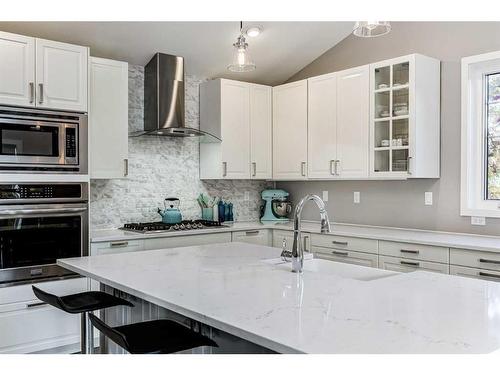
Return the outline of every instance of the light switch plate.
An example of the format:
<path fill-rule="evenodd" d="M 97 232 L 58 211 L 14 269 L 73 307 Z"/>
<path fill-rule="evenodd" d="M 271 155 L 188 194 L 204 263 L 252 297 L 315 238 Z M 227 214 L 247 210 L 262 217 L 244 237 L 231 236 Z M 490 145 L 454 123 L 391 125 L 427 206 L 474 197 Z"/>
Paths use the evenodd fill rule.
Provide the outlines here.
<path fill-rule="evenodd" d="M 431 192 L 425 192 L 424 197 L 425 205 L 432 205 L 433 203 L 433 193 Z"/>
<path fill-rule="evenodd" d="M 482 226 L 486 225 L 486 222 L 485 217 L 483 217 L 471 216 L 471 225 L 478 225 Z"/>
<path fill-rule="evenodd" d="M 244 201 L 249 201 L 250 197 L 249 199 L 249 191 L 245 191 L 244 194 Z"/>
<path fill-rule="evenodd" d="M 322 194 L 322 198 L 324 202 L 327 202 L 328 200 L 328 191 L 323 191 Z"/>
<path fill-rule="evenodd" d="M 355 191 L 354 193 L 353 191 L 353 201 L 355 204 L 359 204 L 360 202 L 360 192 Z"/>

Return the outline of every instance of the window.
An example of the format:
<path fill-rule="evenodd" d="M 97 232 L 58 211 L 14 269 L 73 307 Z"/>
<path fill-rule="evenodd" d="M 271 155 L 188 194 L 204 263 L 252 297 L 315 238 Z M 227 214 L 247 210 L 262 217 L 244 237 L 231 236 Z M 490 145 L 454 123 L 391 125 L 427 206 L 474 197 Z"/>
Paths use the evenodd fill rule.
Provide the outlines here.
<path fill-rule="evenodd" d="M 500 51 L 486 54 L 469 57 L 462 59 L 462 122 L 461 177 L 461 214 L 468 216 L 500 217 Z"/>

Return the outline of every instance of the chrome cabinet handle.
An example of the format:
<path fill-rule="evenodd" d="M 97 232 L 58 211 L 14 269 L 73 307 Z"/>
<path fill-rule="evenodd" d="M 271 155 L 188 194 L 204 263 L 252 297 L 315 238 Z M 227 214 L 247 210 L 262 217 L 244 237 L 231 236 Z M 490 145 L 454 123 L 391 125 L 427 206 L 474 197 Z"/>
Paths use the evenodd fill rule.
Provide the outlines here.
<path fill-rule="evenodd" d="M 30 98 L 29 102 L 31 105 L 34 101 L 34 82 L 30 82 L 29 85 L 30 94 Z"/>
<path fill-rule="evenodd" d="M 478 275 L 480 276 L 494 278 L 500 279 L 500 275 L 493 274 L 485 272 L 479 272 Z"/>
<path fill-rule="evenodd" d="M 43 104 L 43 98 L 44 94 L 43 89 L 43 83 L 40 83 L 39 86 L 39 93 L 40 97 L 39 100 L 39 104 Z"/>
<path fill-rule="evenodd" d="M 306 176 L 305 168 L 306 166 L 306 162 L 301 162 L 301 174 L 302 176 Z"/>
<path fill-rule="evenodd" d="M 332 175 L 336 175 L 336 169 L 335 164 L 336 166 L 336 160 L 330 160 L 330 174 Z"/>
<path fill-rule="evenodd" d="M 340 160 L 335 160 L 335 175 L 339 176 L 340 175 L 338 171 L 339 169 Z"/>
<path fill-rule="evenodd" d="M 346 241 L 334 241 L 336 240 L 332 241 L 332 244 L 340 245 L 345 246 L 349 245 L 348 244 L 348 242 Z"/>
<path fill-rule="evenodd" d="M 409 155 L 407 158 L 407 172 L 410 176 L 412 173 L 410 169 L 410 163 L 412 159 L 411 155 L 410 157 Z"/>
<path fill-rule="evenodd" d="M 253 170 L 252 175 L 254 178 L 256 175 L 256 162 L 252 162 L 252 166 Z"/>
<path fill-rule="evenodd" d="M 223 163 L 223 177 L 226 177 L 227 175 L 227 162 L 223 162 L 222 165 Z"/>
<path fill-rule="evenodd" d="M 129 170 L 128 159 L 124 159 L 124 176 L 127 177 L 129 173 Z"/>
<path fill-rule="evenodd" d="M 30 303 L 26 304 L 26 308 L 32 308 L 39 307 L 47 305 L 49 305 L 45 302 L 33 302 L 35 303 Z"/>
<path fill-rule="evenodd" d="M 245 235 L 249 236 L 247 235 L 255 235 L 259 234 L 259 230 L 253 230 L 251 231 L 247 231 L 246 230 Z"/>
<path fill-rule="evenodd" d="M 124 241 L 120 242 L 114 242 L 110 243 L 110 247 L 116 248 L 117 247 L 124 247 L 128 245 L 130 243 L 127 241 Z"/>
<path fill-rule="evenodd" d="M 348 252 L 336 251 L 334 251 L 330 252 L 334 255 L 343 256 L 348 256 Z"/>
<path fill-rule="evenodd" d="M 419 262 L 412 262 L 404 261 L 400 261 L 401 266 L 402 265 L 406 265 L 416 267 L 420 267 Z"/>
<path fill-rule="evenodd" d="M 419 250 L 412 250 L 404 249 L 400 249 L 401 254 L 402 253 L 415 254 L 419 254 Z"/>
<path fill-rule="evenodd" d="M 493 260 L 480 258 L 479 261 L 481 263 L 493 264 L 500 265 L 500 261 Z"/>
<path fill-rule="evenodd" d="M 304 242 L 304 251 L 309 252 L 310 252 L 309 243 L 309 236 L 304 236 L 303 240 Z"/>

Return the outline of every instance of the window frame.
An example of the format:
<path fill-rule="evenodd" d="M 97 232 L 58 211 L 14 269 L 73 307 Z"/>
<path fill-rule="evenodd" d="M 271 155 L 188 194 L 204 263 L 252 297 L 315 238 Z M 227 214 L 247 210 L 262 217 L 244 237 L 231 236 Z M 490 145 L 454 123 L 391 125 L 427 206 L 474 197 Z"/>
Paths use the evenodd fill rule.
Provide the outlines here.
<path fill-rule="evenodd" d="M 461 216 L 500 217 L 500 201 L 486 199 L 486 175 L 487 171 L 486 128 L 485 110 L 486 106 L 485 98 L 486 92 L 484 77 L 489 74 L 500 72 L 500 51 L 462 58 L 461 67 L 461 203 L 460 212 Z"/>

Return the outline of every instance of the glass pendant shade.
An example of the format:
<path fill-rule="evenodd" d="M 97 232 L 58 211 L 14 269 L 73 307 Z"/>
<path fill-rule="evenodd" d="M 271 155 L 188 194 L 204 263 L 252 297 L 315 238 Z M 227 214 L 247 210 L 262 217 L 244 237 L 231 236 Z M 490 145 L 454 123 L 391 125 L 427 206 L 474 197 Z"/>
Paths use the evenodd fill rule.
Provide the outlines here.
<path fill-rule="evenodd" d="M 256 66 L 250 55 L 249 51 L 248 46 L 243 35 L 240 35 L 237 40 L 237 42 L 233 44 L 234 49 L 232 63 L 227 67 L 229 71 L 236 72 L 246 72 L 255 70 Z"/>
<path fill-rule="evenodd" d="M 360 37 L 374 37 L 384 35 L 391 31 L 391 27 L 390 22 L 386 21 L 357 21 L 355 25 L 353 32 L 354 35 Z"/>

